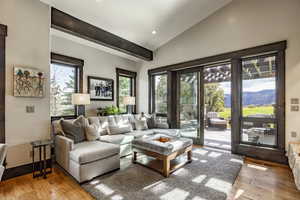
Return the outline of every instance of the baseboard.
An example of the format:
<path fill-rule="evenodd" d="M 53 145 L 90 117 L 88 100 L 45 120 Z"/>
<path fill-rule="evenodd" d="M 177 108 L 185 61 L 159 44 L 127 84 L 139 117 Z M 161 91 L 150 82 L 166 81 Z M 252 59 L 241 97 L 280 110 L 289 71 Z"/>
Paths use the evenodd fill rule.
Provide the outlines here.
<path fill-rule="evenodd" d="M 32 173 L 32 168 L 33 170 L 32 163 L 28 164 L 27 164 L 11 168 L 7 169 L 5 169 L 2 179 L 2 181 L 10 179 L 16 177 Z M 46 166 L 49 167 L 51 166 L 51 161 L 49 158 L 46 162 Z M 35 169 L 38 170 L 38 164 L 41 162 L 35 162 Z"/>

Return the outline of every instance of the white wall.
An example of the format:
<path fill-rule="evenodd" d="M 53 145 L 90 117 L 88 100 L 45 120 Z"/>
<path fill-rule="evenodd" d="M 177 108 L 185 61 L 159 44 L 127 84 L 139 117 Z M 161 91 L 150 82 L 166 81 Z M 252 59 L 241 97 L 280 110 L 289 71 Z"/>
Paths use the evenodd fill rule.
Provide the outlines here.
<path fill-rule="evenodd" d="M 32 159 L 30 156 L 31 147 L 29 143 L 36 140 L 50 138 L 50 102 L 49 91 L 50 69 L 50 51 L 82 59 L 85 61 L 84 72 L 84 91 L 87 91 L 87 76 L 90 75 L 115 79 L 115 69 L 116 67 L 137 71 L 136 62 L 131 61 L 90 47 L 84 46 L 62 38 L 50 37 L 50 10 L 48 5 L 44 4 L 37 0 L 1 0 L 0 7 L 0 23 L 8 26 L 8 36 L 6 42 L 6 134 L 6 143 L 9 145 L 7 159 L 8 168 L 31 163 Z M 24 66 L 39 69 L 45 71 L 46 81 L 46 96 L 43 98 L 17 98 L 13 96 L 13 66 Z M 95 114 L 95 108 L 99 106 L 110 105 L 114 102 L 107 102 L 103 103 L 97 102 L 93 102 L 93 104 L 87 108 L 89 116 Z M 25 106 L 30 105 L 35 106 L 35 113 L 29 114 L 25 112 Z M 50 49 L 50 38 L 52 48 Z"/>
<path fill-rule="evenodd" d="M 144 62 L 140 72 L 139 97 L 142 104 L 139 104 L 139 111 L 148 112 L 148 85 L 147 70 L 153 68 L 199 58 L 210 56 L 232 51 L 279 41 L 284 40 L 288 40 L 288 47 L 286 57 L 286 100 L 287 104 L 286 109 L 286 134 L 287 142 L 293 140 L 300 140 L 300 112 L 290 112 L 290 98 L 300 98 L 300 80 L 299 76 L 300 66 L 300 7 L 300 0 L 234 0 L 233 2 L 169 42 L 156 51 L 153 62 Z M 291 131 L 297 131 L 298 137 L 293 139 L 289 136 Z"/>
<path fill-rule="evenodd" d="M 105 106 L 110 105 L 116 105 L 116 68 L 120 68 L 125 69 L 132 71 L 138 71 L 137 64 L 136 62 L 111 54 L 77 43 L 67 39 L 55 36 L 51 36 L 51 51 L 60 54 L 77 58 L 84 60 L 84 72 L 83 77 L 84 85 L 83 89 L 85 94 L 87 91 L 87 76 L 94 76 L 99 77 L 110 78 L 114 80 L 115 92 L 115 96 L 114 101 L 92 101 L 90 105 L 86 107 L 86 113 L 88 116 L 92 115 L 96 115 L 96 108 Z"/>
<path fill-rule="evenodd" d="M 49 138 L 50 117 L 49 114 L 49 104 L 50 100 L 49 95 L 49 82 L 46 80 L 46 96 L 40 99 L 36 98 L 17 98 L 13 96 L 13 66 L 25 66 L 39 69 L 44 71 L 47 80 L 49 80 L 49 52 L 50 54 L 49 45 L 50 11 L 48 6 L 36 0 L 1 0 L 0 7 L 0 23 L 8 26 L 8 36 L 6 42 L 6 124 L 6 141 L 9 146 L 7 160 L 8 168 L 29 163 L 31 162 L 30 153 L 30 147 L 29 142 L 40 139 Z M 35 113 L 29 114 L 25 112 L 26 105 L 31 105 L 35 106 Z"/>

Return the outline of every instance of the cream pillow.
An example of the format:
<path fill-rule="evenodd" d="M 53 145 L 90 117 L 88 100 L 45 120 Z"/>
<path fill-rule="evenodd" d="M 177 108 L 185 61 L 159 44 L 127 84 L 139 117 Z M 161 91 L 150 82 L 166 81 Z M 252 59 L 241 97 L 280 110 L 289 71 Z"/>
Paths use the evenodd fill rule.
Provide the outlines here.
<path fill-rule="evenodd" d="M 147 120 L 146 119 L 138 120 L 139 119 L 135 120 L 135 124 L 136 130 L 147 130 L 148 129 Z"/>
<path fill-rule="evenodd" d="M 88 141 L 94 141 L 100 138 L 100 134 L 101 130 L 100 130 L 101 128 L 95 124 L 90 124 L 92 125 L 87 125 L 86 128 L 85 133 L 86 131 L 86 137 Z"/>

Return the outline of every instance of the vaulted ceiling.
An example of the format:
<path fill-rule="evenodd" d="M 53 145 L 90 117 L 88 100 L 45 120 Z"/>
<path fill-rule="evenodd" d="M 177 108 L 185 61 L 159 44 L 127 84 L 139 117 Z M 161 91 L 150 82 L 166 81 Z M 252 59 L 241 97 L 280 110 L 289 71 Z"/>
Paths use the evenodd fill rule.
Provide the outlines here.
<path fill-rule="evenodd" d="M 233 0 L 40 0 L 43 2 L 51 5 L 56 8 L 82 20 L 101 28 L 112 33 L 142 46 L 151 50 L 155 50 L 175 37 L 226 5 Z M 156 34 L 153 34 L 155 30 Z"/>

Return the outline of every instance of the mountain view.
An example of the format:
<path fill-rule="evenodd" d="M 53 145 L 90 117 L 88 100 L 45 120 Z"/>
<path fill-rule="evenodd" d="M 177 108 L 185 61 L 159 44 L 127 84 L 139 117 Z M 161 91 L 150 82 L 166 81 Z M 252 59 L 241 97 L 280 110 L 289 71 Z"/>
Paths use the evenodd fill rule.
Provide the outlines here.
<path fill-rule="evenodd" d="M 275 103 L 276 95 L 275 90 L 269 89 L 267 90 L 263 90 L 256 92 L 244 92 L 243 95 L 243 104 L 244 106 L 253 105 L 268 105 L 273 104 Z M 225 107 L 230 107 L 231 105 L 231 95 L 229 94 L 225 94 Z"/>

